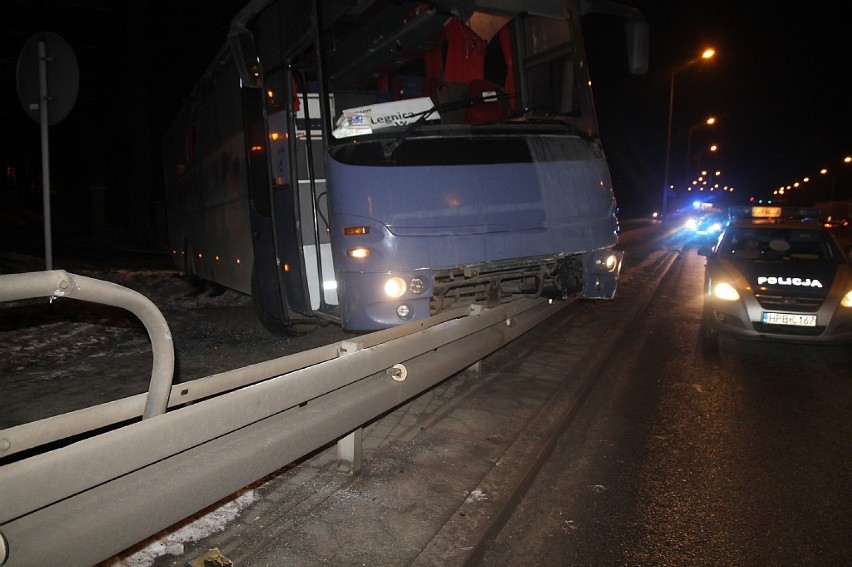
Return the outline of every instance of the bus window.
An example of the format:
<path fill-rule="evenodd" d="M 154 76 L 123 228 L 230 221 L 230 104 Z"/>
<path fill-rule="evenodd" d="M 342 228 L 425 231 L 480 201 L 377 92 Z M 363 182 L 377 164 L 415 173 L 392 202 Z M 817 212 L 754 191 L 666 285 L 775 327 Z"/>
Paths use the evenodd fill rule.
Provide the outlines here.
<path fill-rule="evenodd" d="M 579 117 L 581 111 L 574 79 L 574 51 L 569 27 L 558 21 L 536 17 L 528 17 L 523 19 L 525 54 L 524 71 L 528 92 L 528 106 L 537 113 L 541 112 Z"/>

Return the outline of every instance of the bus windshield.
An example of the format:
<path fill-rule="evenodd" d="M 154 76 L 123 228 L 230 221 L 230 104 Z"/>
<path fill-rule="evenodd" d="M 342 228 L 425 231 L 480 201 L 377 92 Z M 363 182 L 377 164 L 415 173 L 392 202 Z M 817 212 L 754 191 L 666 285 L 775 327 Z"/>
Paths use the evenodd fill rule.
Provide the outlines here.
<path fill-rule="evenodd" d="M 553 122 L 571 123 L 578 131 L 597 138 L 591 95 L 573 20 L 563 8 L 559 17 L 523 14 L 514 16 L 476 10 L 465 21 L 434 4 L 399 2 L 372 2 L 365 9 L 345 11 L 326 24 L 321 38 L 330 116 L 330 145 L 360 135 L 398 132 L 414 123 L 428 131 L 434 127 Z M 266 84 L 274 86 L 269 97 L 283 101 L 290 96 L 297 111 L 321 90 L 314 46 L 305 42 L 300 52 L 291 52 L 276 70 L 267 65 Z M 321 108 L 307 110 L 318 121 Z M 288 81 L 283 70 L 295 70 Z"/>

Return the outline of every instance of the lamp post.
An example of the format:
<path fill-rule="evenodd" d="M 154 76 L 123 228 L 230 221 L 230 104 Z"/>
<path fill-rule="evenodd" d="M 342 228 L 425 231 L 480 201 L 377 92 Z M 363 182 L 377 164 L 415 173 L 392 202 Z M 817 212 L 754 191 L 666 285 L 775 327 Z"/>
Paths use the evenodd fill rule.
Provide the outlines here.
<path fill-rule="evenodd" d="M 694 125 L 689 128 L 688 134 L 688 138 L 686 160 L 686 165 L 687 177 L 691 176 L 690 175 L 691 153 L 691 143 L 692 133 L 698 128 L 706 126 L 713 126 L 716 122 L 716 118 L 713 116 L 709 116 L 706 120 Z"/>
<path fill-rule="evenodd" d="M 713 144 L 708 147 L 706 151 L 698 152 L 697 155 L 697 166 L 700 171 L 701 168 L 701 156 L 706 153 L 709 154 L 715 153 L 718 149 L 718 145 Z M 704 172 L 701 173 L 704 174 Z"/>
<path fill-rule="evenodd" d="M 670 95 L 668 115 L 667 142 L 666 150 L 665 171 L 663 188 L 662 193 L 662 206 L 661 213 L 665 216 L 667 208 L 667 195 L 669 183 L 669 174 L 671 147 L 672 122 L 674 93 L 675 75 L 679 72 L 699 61 L 711 59 L 715 54 L 715 49 L 707 48 L 700 56 L 690 60 L 678 67 L 673 67 L 671 71 L 670 80 Z"/>

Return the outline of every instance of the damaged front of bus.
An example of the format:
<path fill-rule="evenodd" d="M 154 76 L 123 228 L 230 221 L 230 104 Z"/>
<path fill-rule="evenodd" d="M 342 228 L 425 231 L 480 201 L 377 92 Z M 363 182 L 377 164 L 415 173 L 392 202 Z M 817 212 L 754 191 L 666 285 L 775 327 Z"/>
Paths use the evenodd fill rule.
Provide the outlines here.
<path fill-rule="evenodd" d="M 347 330 L 373 330 L 421 319 L 448 308 L 474 302 L 489 306 L 529 296 L 613 298 L 623 258 L 617 246 L 616 204 L 606 159 L 599 137 L 580 26 L 580 12 L 603 11 L 626 19 L 629 70 L 639 74 L 647 68 L 647 26 L 637 11 L 603 0 L 436 0 L 432 2 L 365 0 L 356 2 L 271 2 L 250 29 L 251 37 L 235 25 L 231 43 L 245 83 L 254 81 L 265 89 L 267 123 L 286 129 L 269 147 L 271 177 L 283 188 L 311 187 L 311 192 L 284 207 L 272 225 L 281 228 L 282 217 L 293 216 L 293 238 L 280 238 L 283 251 L 293 242 L 329 240 L 340 321 Z M 278 263 L 305 271 L 308 246 L 294 246 L 305 254 Z M 257 43 L 260 57 L 240 46 L 247 38 Z M 303 230 L 314 225 L 314 236 Z"/>
<path fill-rule="evenodd" d="M 344 325 L 350 328 L 379 328 L 425 317 L 446 308 L 473 302 L 491 305 L 517 298 L 533 296 L 611 298 L 616 290 L 622 257 L 617 245 L 616 206 L 609 171 L 598 134 L 576 6 L 560 2 L 476 2 L 471 13 L 443 2 L 420 7 L 370 52 L 345 48 L 348 38 L 341 37 L 331 66 L 334 104 L 339 109 L 331 136 L 327 161 L 333 249 Z M 357 92 L 358 105 L 348 103 Z"/>

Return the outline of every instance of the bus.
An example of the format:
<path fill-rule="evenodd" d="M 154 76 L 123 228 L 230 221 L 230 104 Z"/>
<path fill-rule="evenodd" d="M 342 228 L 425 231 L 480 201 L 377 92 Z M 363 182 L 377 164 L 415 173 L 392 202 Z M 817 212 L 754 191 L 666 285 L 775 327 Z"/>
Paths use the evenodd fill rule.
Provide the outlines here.
<path fill-rule="evenodd" d="M 163 143 L 168 233 L 176 266 L 189 278 L 209 281 L 250 295 L 262 324 L 272 332 L 288 334 L 331 320 L 352 331 L 371 331 L 421 319 L 452 307 L 474 302 L 490 306 L 528 296 L 613 298 L 623 258 L 617 244 L 616 202 L 596 120 L 580 25 L 581 12 L 603 11 L 625 19 L 628 70 L 641 74 L 647 67 L 647 24 L 637 11 L 605 0 L 254 0 L 234 17 L 224 45 L 169 128 Z"/>

